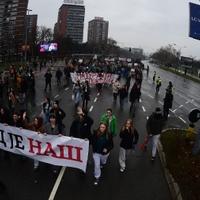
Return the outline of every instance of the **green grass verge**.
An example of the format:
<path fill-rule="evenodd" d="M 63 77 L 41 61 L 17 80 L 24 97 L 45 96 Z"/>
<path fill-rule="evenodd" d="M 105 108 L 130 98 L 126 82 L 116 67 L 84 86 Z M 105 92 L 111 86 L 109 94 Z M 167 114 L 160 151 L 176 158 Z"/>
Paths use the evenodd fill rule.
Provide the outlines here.
<path fill-rule="evenodd" d="M 163 149 L 166 155 L 167 168 L 168 168 L 170 172 L 173 176 L 178 184 L 179 184 L 184 200 L 200 200 L 200 155 L 196 156 L 191 155 L 192 149 L 193 145 L 192 145 L 185 140 L 185 131 L 181 131 L 177 130 L 178 131 L 168 131 L 162 134 L 161 138 L 161 142 L 163 146 Z"/>
<path fill-rule="evenodd" d="M 161 66 L 160 67 L 161 69 L 171 72 L 184 78 L 187 79 L 191 80 L 197 83 L 200 83 L 200 78 L 196 77 L 191 77 L 193 76 L 183 74 L 180 72 L 176 71 L 173 69 L 167 67 Z"/>

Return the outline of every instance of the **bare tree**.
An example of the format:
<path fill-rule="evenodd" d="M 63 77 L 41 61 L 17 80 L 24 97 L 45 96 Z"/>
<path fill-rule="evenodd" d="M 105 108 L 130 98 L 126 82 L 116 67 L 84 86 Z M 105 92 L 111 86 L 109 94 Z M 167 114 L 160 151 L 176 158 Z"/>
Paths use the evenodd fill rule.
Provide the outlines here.
<path fill-rule="evenodd" d="M 165 47 L 162 47 L 154 53 L 151 57 L 155 60 L 156 60 L 161 64 L 167 65 L 169 64 L 173 65 L 174 64 L 178 64 L 180 55 L 180 51 L 178 51 L 171 45 L 169 45 Z"/>
<path fill-rule="evenodd" d="M 45 42 L 49 42 L 53 40 L 53 32 L 51 28 L 48 28 L 44 26 L 38 26 L 37 29 L 36 44 L 42 43 Z"/>

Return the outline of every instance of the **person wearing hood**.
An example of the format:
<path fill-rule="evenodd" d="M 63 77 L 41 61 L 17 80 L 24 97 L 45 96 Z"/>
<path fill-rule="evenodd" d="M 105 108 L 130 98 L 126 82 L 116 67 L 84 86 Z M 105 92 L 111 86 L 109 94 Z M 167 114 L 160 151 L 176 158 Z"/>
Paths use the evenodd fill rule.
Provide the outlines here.
<path fill-rule="evenodd" d="M 147 121 L 146 126 L 148 136 L 152 139 L 152 156 L 151 160 L 154 161 L 156 156 L 157 151 L 157 147 L 159 140 L 161 134 L 164 126 L 165 125 L 164 121 L 165 121 L 163 116 L 162 113 L 161 109 L 158 106 L 155 110 L 155 112 L 153 112 Z"/>

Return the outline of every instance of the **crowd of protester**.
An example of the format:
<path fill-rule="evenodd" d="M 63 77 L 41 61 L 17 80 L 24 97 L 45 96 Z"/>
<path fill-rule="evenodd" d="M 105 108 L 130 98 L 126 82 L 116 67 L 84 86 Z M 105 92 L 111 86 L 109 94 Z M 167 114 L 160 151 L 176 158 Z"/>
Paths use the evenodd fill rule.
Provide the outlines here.
<path fill-rule="evenodd" d="M 110 73 L 117 74 L 118 78 L 112 82 L 112 87 L 113 101 L 116 105 L 119 97 L 119 104 L 122 111 L 127 98 L 130 103 L 130 112 L 133 112 L 132 117 L 134 117 L 136 103 L 140 101 L 143 76 L 142 71 L 144 67 L 140 62 L 135 63 L 131 65 L 127 62 L 117 62 L 96 61 L 77 59 L 71 59 L 62 70 L 58 68 L 55 73 L 56 82 L 58 86 L 65 84 L 72 87 L 72 100 L 74 101 L 76 110 L 76 117 L 72 122 L 70 128 L 69 135 L 73 137 L 89 140 L 93 150 L 94 169 L 95 185 L 98 185 L 101 174 L 101 170 L 106 164 L 111 151 L 114 147 L 113 139 L 119 134 L 120 140 L 119 161 L 120 171 L 123 172 L 126 168 L 126 156 L 127 152 L 134 149 L 138 142 L 139 134 L 132 119 L 126 119 L 120 130 L 117 130 L 117 118 L 114 114 L 112 108 L 107 108 L 106 112 L 102 114 L 99 120 L 99 126 L 92 132 L 92 128 L 94 121 L 88 114 L 88 103 L 90 100 L 91 87 L 88 81 L 80 82 L 72 83 L 70 76 L 70 72 L 81 72 Z M 19 68 L 18 70 L 12 65 L 7 73 L 1 73 L 0 82 L 0 96 L 1 100 L 0 113 L 0 123 L 6 124 L 17 127 L 34 131 L 38 134 L 46 134 L 62 136 L 67 135 L 63 121 L 66 116 L 66 114 L 59 104 L 59 101 L 53 101 L 46 95 L 41 108 L 41 113 L 31 119 L 26 106 L 26 99 L 28 95 L 35 93 L 35 77 L 32 68 Z M 152 138 L 153 143 L 152 152 L 152 161 L 154 161 L 156 154 L 158 140 L 164 125 L 164 118 L 168 117 L 168 112 L 171 105 L 168 105 L 168 99 L 172 100 L 172 83 L 170 83 L 167 89 L 164 107 L 164 117 L 163 116 L 160 108 L 156 108 L 155 112 L 150 116 L 147 122 L 147 130 L 148 136 Z M 45 84 L 44 88 L 45 92 L 52 89 L 52 71 L 49 67 L 44 75 Z M 39 168 L 39 162 L 35 160 L 33 166 L 35 170 Z M 97 85 L 97 90 L 100 94 L 104 84 Z M 41 68 L 47 65 L 39 63 Z M 156 79 L 156 74 L 154 73 L 153 83 Z M 54 167 L 52 171 L 57 172 L 57 168 Z M 7 104 L 2 102 L 6 99 Z M 147 74 L 149 69 L 147 66 Z"/>

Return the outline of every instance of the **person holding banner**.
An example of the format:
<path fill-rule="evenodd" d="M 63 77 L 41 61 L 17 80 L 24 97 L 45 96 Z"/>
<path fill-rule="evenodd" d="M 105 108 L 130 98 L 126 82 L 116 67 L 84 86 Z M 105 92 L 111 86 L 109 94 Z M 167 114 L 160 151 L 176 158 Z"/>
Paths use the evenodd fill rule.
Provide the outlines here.
<path fill-rule="evenodd" d="M 49 118 L 49 122 L 44 126 L 44 131 L 46 134 L 53 135 L 61 135 L 61 133 L 60 133 L 58 125 L 56 120 L 56 116 L 53 114 L 51 114 Z"/>
<path fill-rule="evenodd" d="M 16 127 L 21 128 L 23 125 L 20 115 L 16 112 L 14 112 L 12 116 L 12 118 L 9 124 L 10 125 Z"/>
<path fill-rule="evenodd" d="M 9 124 L 10 119 L 9 114 L 9 113 L 4 107 L 0 107 L 0 123 L 7 124 Z"/>
<path fill-rule="evenodd" d="M 107 124 L 101 122 L 98 129 L 94 131 L 94 133 L 92 137 L 93 157 L 94 161 L 94 176 L 95 178 L 94 185 L 98 185 L 100 177 L 101 177 L 101 168 L 105 165 L 106 165 L 111 149 L 112 151 L 113 145 L 113 138 L 111 133 L 110 135 Z"/>
<path fill-rule="evenodd" d="M 44 134 L 55 135 L 57 135 L 62 136 L 61 131 L 60 133 L 59 128 L 57 124 L 56 117 L 54 114 L 51 114 L 49 118 L 49 123 L 46 124 L 44 128 Z M 56 173 L 57 173 L 57 171 L 58 167 L 56 166 L 51 167 L 53 168 L 53 172 Z"/>
<path fill-rule="evenodd" d="M 72 137 L 84 139 L 88 139 L 90 142 L 91 144 L 91 135 L 92 137 L 91 130 L 91 126 L 93 125 L 94 121 L 92 118 L 87 115 L 87 111 L 83 109 L 79 109 L 78 113 L 77 111 L 78 117 L 78 118 L 73 121 L 70 128 L 70 136 Z"/>
<path fill-rule="evenodd" d="M 53 107 L 50 111 L 50 115 L 51 114 L 55 115 L 56 119 L 56 121 L 58 128 L 60 134 L 62 134 L 64 129 L 64 126 L 62 122 L 66 115 L 64 111 L 60 108 L 59 103 L 60 102 L 56 100 L 55 102 L 54 100 Z"/>
<path fill-rule="evenodd" d="M 26 128 L 33 131 L 38 133 L 39 134 L 43 134 L 45 131 L 43 125 L 43 119 L 40 117 L 36 117 L 34 118 L 32 123 L 28 124 Z M 35 160 L 34 161 L 34 170 L 37 170 L 39 166 L 39 161 Z"/>

